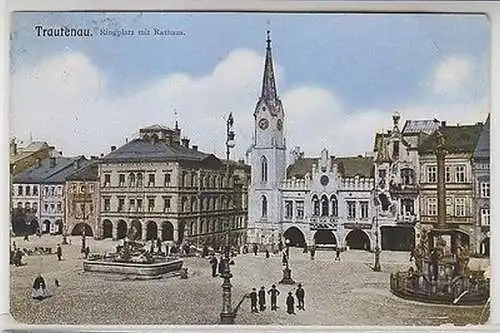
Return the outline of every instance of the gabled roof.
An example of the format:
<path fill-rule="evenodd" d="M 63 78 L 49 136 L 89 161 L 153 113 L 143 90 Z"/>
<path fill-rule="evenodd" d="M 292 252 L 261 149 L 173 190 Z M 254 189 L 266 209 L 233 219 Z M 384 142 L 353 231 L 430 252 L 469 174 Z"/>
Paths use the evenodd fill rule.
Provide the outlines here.
<path fill-rule="evenodd" d="M 473 153 L 483 128 L 482 122 L 474 125 L 444 126 L 439 129 L 439 131 L 444 137 L 445 147 L 448 153 Z M 437 147 L 438 141 L 437 135 L 438 131 L 436 131 L 422 142 L 418 149 L 419 153 L 424 154 L 434 154 Z"/>
<path fill-rule="evenodd" d="M 67 180 L 72 181 L 78 180 L 81 181 L 97 181 L 98 179 L 98 160 L 94 159 L 94 160 L 87 161 L 77 170 L 67 177 Z"/>
<path fill-rule="evenodd" d="M 172 129 L 162 125 L 156 124 L 139 129 L 141 130 L 140 131 L 146 130 L 144 131 L 150 131 L 165 130 L 172 131 Z"/>
<path fill-rule="evenodd" d="M 369 178 L 369 177 L 373 177 L 374 171 L 374 162 L 372 157 L 367 157 L 358 156 L 354 157 L 331 157 L 331 164 L 337 164 L 338 172 L 344 177 L 353 177 L 357 176 Z M 300 158 L 287 168 L 287 178 L 297 177 L 298 178 L 304 178 L 306 174 L 312 171 L 313 164 L 318 164 L 319 158 Z"/>
<path fill-rule="evenodd" d="M 108 154 L 102 158 L 102 161 L 118 161 L 122 160 L 127 161 L 141 161 L 145 160 L 156 161 L 200 161 L 210 156 L 211 155 L 180 145 L 171 145 L 163 141 L 151 142 L 150 140 L 142 139 L 135 139 Z"/>
<path fill-rule="evenodd" d="M 489 160 L 490 158 L 490 114 L 488 114 L 488 116 L 478 140 L 474 152 L 474 159 L 485 159 Z"/>
<path fill-rule="evenodd" d="M 82 155 L 78 157 L 54 157 L 55 165 L 51 167 L 51 159 L 49 158 L 42 161 L 41 162 L 40 166 L 34 166 L 24 171 L 13 177 L 13 183 L 59 183 L 64 182 L 69 175 L 76 171 L 74 161 L 86 161 Z"/>
<path fill-rule="evenodd" d="M 431 134 L 440 127 L 440 122 L 436 119 L 432 119 L 434 120 L 407 120 L 404 126 L 402 131 L 403 135 L 415 134 L 424 133 L 429 135 Z"/>

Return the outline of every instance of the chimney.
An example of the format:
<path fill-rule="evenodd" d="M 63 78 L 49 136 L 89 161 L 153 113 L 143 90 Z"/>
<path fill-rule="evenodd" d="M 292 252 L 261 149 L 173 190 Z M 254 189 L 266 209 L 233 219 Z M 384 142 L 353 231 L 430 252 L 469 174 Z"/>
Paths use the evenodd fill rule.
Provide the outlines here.
<path fill-rule="evenodd" d="M 51 168 L 55 167 L 56 163 L 56 158 L 54 157 L 50 157 L 49 160 L 50 166 Z"/>
<path fill-rule="evenodd" d="M 10 155 L 13 156 L 17 155 L 17 145 L 14 138 L 10 142 Z"/>
<path fill-rule="evenodd" d="M 187 138 L 183 138 L 181 141 L 183 146 L 187 148 L 189 148 L 189 141 L 191 141 Z"/>
<path fill-rule="evenodd" d="M 192 148 L 194 151 L 198 151 L 198 146 L 197 145 L 193 145 Z"/>
<path fill-rule="evenodd" d="M 113 145 L 112 147 L 111 145 L 111 152 L 115 151 L 117 147 Z"/>
<path fill-rule="evenodd" d="M 442 121 L 441 123 L 441 127 L 446 127 L 446 121 Z"/>

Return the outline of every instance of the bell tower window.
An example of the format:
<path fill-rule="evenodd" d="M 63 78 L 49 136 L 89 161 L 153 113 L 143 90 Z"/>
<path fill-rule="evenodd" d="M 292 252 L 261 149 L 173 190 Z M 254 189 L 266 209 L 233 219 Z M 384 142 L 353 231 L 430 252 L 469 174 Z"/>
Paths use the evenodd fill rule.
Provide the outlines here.
<path fill-rule="evenodd" d="M 262 156 L 261 161 L 261 182 L 266 183 L 268 179 L 268 167 L 267 160 L 265 156 Z"/>

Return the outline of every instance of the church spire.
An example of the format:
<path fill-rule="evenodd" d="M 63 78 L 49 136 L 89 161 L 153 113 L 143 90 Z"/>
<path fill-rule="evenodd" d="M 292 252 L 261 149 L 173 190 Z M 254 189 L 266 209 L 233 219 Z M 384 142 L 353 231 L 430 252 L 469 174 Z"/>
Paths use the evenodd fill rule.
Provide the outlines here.
<path fill-rule="evenodd" d="M 277 99 L 277 94 L 274 73 L 272 57 L 271 45 L 270 32 L 271 31 L 267 30 L 267 37 L 266 44 L 267 42 L 266 53 L 265 64 L 263 78 L 261 98 L 267 101 L 274 103 Z"/>

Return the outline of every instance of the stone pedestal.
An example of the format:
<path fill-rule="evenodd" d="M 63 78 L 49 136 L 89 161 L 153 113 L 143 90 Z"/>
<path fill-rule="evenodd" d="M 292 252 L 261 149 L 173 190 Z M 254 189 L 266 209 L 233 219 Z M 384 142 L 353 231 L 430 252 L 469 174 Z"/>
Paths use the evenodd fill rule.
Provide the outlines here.
<path fill-rule="evenodd" d="M 283 271 L 283 277 L 281 281 L 279 281 L 280 284 L 291 285 L 295 284 L 295 282 L 291 277 L 291 271 L 287 266 Z"/>

